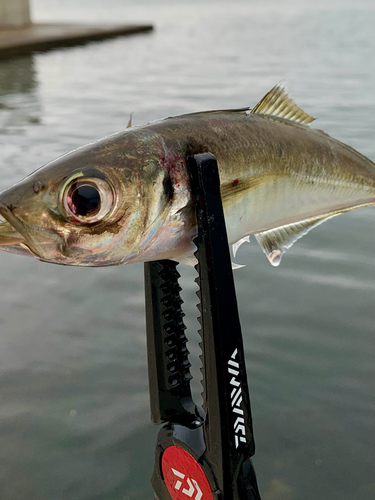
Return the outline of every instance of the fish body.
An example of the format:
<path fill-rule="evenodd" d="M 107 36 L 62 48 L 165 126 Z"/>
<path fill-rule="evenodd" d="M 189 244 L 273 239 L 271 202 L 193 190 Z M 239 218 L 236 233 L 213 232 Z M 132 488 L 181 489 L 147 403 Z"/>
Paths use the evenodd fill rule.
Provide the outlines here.
<path fill-rule="evenodd" d="M 276 86 L 252 109 L 201 112 L 169 118 L 138 127 L 132 127 L 67 154 L 49 163 L 0 195 L 0 249 L 30 255 L 44 261 L 68 265 L 101 266 L 140 262 L 167 258 L 193 264 L 194 238 L 197 228 L 187 163 L 187 156 L 207 152 L 214 153 L 218 162 L 221 191 L 229 242 L 233 244 L 254 235 L 272 264 L 277 265 L 283 253 L 297 239 L 328 218 L 353 209 L 375 204 L 375 164 L 348 146 L 309 126 L 313 119 L 293 102 L 280 86 Z"/>

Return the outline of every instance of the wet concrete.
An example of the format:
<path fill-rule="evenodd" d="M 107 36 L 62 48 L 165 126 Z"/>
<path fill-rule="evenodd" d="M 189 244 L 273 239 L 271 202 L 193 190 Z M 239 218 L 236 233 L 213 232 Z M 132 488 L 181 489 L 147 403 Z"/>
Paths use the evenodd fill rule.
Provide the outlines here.
<path fill-rule="evenodd" d="M 44 51 L 53 49 L 59 47 L 71 46 L 85 43 L 92 41 L 150 31 L 153 29 L 152 25 L 96 25 L 74 24 L 32 24 L 23 28 L 0 29 L 0 59 L 2 59 L 27 54 L 36 51 Z"/>

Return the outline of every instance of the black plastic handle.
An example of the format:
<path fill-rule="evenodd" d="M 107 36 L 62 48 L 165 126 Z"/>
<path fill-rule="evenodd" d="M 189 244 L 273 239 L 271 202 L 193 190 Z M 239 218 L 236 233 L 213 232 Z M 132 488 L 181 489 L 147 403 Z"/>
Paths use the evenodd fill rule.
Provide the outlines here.
<path fill-rule="evenodd" d="M 224 216 L 220 193 L 220 180 L 216 158 L 210 153 L 189 157 L 188 163 L 191 176 L 193 193 L 195 197 L 198 227 L 198 236 L 196 240 L 198 265 L 202 332 L 204 377 L 204 409 L 207 415 L 204 430 L 207 447 L 205 457 L 212 466 L 214 474 L 226 500 L 243 500 L 249 498 L 260 498 L 250 458 L 255 452 L 249 394 L 246 371 L 243 343 Z M 252 485 L 249 481 L 249 475 L 253 476 Z"/>
<path fill-rule="evenodd" d="M 192 400 L 190 386 L 191 375 L 189 369 L 191 365 L 188 358 L 189 352 L 186 345 L 185 326 L 183 320 L 184 314 L 181 307 L 182 301 L 179 293 L 181 289 L 178 283 L 179 274 L 176 268 L 177 263 L 167 260 L 144 263 L 145 275 L 146 319 L 149 382 L 151 417 L 153 423 L 158 424 L 165 422 L 181 422 L 188 425 L 190 421 L 195 421 L 198 410 Z"/>
<path fill-rule="evenodd" d="M 220 193 L 220 181 L 216 158 L 210 152 L 188 158 L 188 166 L 191 176 L 191 186 L 196 205 L 198 235 L 195 239 L 199 289 L 203 376 L 203 411 L 196 407 L 191 397 L 189 362 L 185 331 L 176 263 L 167 260 L 145 264 L 146 314 L 151 408 L 152 420 L 157 424 L 168 422 L 159 432 L 152 483 L 156 497 L 160 500 L 176 500 L 194 498 L 201 500 L 261 500 L 251 459 L 255 450 L 242 336 L 223 210 Z"/>

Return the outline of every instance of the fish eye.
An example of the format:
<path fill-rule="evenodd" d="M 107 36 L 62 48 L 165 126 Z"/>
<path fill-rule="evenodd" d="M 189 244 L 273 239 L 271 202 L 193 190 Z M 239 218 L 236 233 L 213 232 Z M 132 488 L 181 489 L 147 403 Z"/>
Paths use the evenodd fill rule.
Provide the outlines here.
<path fill-rule="evenodd" d="M 92 223 L 100 221 L 108 215 L 114 204 L 114 193 L 112 188 L 105 180 L 97 178 L 94 179 L 76 178 L 65 188 L 63 196 L 63 205 L 66 213 L 73 222 Z"/>

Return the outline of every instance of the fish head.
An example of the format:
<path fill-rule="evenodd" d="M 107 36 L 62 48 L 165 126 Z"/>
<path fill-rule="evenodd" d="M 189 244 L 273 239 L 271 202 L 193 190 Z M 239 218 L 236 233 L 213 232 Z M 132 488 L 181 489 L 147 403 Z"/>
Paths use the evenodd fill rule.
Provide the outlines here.
<path fill-rule="evenodd" d="M 16 253 L 33 256 L 43 261 L 66 265 L 101 266 L 122 264 L 137 259 L 150 245 L 168 218 L 171 206 L 171 197 L 166 186 L 166 173 L 160 164 L 160 158 L 141 149 L 136 140 L 129 138 L 130 134 L 123 133 L 73 151 L 49 163 L 10 188 L 0 194 L 0 249 Z"/>

